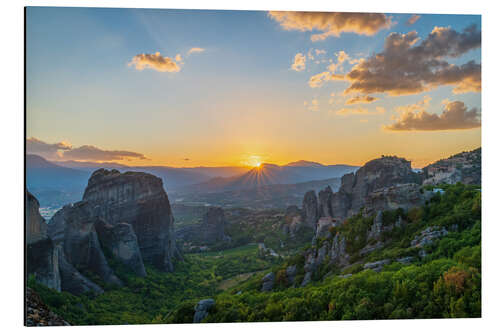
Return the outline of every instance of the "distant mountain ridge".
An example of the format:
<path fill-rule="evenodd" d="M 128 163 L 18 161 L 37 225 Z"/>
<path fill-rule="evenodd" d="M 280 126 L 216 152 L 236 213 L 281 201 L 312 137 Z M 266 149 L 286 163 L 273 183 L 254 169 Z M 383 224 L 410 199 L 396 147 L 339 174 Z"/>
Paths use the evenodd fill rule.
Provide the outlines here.
<path fill-rule="evenodd" d="M 240 176 L 228 177 L 218 177 L 205 182 L 189 186 L 179 191 L 182 193 L 198 192 L 207 193 L 222 192 L 249 189 L 253 189 L 271 185 L 281 184 L 281 185 L 301 183 L 335 178 L 339 178 L 345 174 L 357 170 L 358 166 L 342 165 L 332 165 L 326 166 L 318 163 L 305 161 L 300 161 L 281 166 L 274 164 L 263 164 L 260 166 L 252 169 Z"/>

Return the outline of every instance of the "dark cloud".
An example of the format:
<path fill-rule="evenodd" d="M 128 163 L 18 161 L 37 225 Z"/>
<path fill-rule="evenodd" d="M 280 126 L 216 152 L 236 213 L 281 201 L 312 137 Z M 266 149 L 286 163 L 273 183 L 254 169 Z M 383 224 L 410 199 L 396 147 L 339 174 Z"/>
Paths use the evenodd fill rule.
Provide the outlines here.
<path fill-rule="evenodd" d="M 447 62 L 446 58 L 456 58 L 471 50 L 481 47 L 481 33 L 475 25 L 471 25 L 462 32 L 458 32 L 448 27 L 435 27 L 425 40 L 421 40 L 415 31 L 404 34 L 393 32 L 386 38 L 383 51 L 359 62 L 344 77 L 331 77 L 322 73 L 322 81 L 336 79 L 350 81 L 350 85 L 344 93 L 359 93 L 363 94 L 378 93 L 386 93 L 390 95 L 403 95 L 420 93 L 444 85 L 454 86 L 454 93 L 477 92 L 481 91 L 481 65 L 471 61 L 461 65 L 457 65 Z"/>
<path fill-rule="evenodd" d="M 27 139 L 27 145 L 26 149 L 28 154 L 36 154 L 50 160 L 67 160 L 90 161 L 114 161 L 118 160 L 147 159 L 143 154 L 129 151 L 115 150 L 104 150 L 94 146 L 86 145 L 80 147 L 74 148 L 68 143 L 62 142 L 51 144 L 45 142 L 33 137 Z"/>
<path fill-rule="evenodd" d="M 393 131 L 429 131 L 452 130 L 463 130 L 481 127 L 480 113 L 477 108 L 468 109 L 462 101 L 454 101 L 446 104 L 441 115 L 428 113 L 426 110 L 422 109 L 423 104 L 415 105 L 409 105 L 403 108 L 401 115 L 394 123 L 385 127 L 386 130 Z"/>
<path fill-rule="evenodd" d="M 80 147 L 69 150 L 64 152 L 63 158 L 68 159 L 76 160 L 93 161 L 105 161 L 126 160 L 139 159 L 143 160 L 147 158 L 143 154 L 134 152 L 118 150 L 103 150 L 97 147 L 89 145 L 85 145 Z"/>
<path fill-rule="evenodd" d="M 376 13 L 347 13 L 325 12 L 298 12 L 276 11 L 269 11 L 268 16 L 279 22 L 282 27 L 287 30 L 314 31 L 321 31 L 321 33 L 312 35 L 310 40 L 315 41 L 323 40 L 330 36 L 334 36 L 338 37 L 341 33 L 348 32 L 372 36 L 382 29 L 387 29 L 392 25 L 391 18 L 384 14 Z"/>
<path fill-rule="evenodd" d="M 70 144 L 65 142 L 61 142 L 50 144 L 33 137 L 31 137 L 26 140 L 26 150 L 28 154 L 34 154 L 39 155 L 45 158 L 52 159 L 57 159 L 61 156 L 63 151 L 70 150 L 72 148 Z"/>
<path fill-rule="evenodd" d="M 129 64 L 129 66 L 134 66 L 138 70 L 142 70 L 145 68 L 150 68 L 162 72 L 179 72 L 180 68 L 176 62 L 172 58 L 166 57 L 161 56 L 160 52 L 156 52 L 155 54 L 141 54 L 134 56 L 132 60 Z"/>

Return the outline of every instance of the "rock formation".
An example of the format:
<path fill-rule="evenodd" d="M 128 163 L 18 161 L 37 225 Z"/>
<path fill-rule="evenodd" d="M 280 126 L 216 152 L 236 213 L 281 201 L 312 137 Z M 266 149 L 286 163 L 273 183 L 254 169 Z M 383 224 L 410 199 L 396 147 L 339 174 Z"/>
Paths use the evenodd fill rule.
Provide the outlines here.
<path fill-rule="evenodd" d="M 212 244 L 220 241 L 229 240 L 228 236 L 225 235 L 224 230 L 226 222 L 225 219 L 224 210 L 219 207 L 210 207 L 209 209 L 203 217 L 201 228 L 201 237 L 204 243 L 208 244 Z"/>
<path fill-rule="evenodd" d="M 150 174 L 139 172 L 129 172 L 121 173 L 116 170 L 99 169 L 92 174 L 87 187 L 84 193 L 83 200 L 91 206 L 93 213 L 103 221 L 113 226 L 119 223 L 126 223 L 131 225 L 136 235 L 143 260 L 154 265 L 160 270 L 173 271 L 173 261 L 180 256 L 175 245 L 174 220 L 167 194 L 165 193 L 161 179 Z"/>
<path fill-rule="evenodd" d="M 385 156 L 368 162 L 354 173 L 347 174 L 342 177 L 340 190 L 335 193 L 328 187 L 319 192 L 318 199 L 313 191 L 307 193 L 304 197 L 303 213 L 308 224 L 315 226 L 315 232 L 313 240 L 313 247 L 304 253 L 305 261 L 304 269 L 305 275 L 302 285 L 306 285 L 311 279 L 318 266 L 325 264 L 343 267 L 349 265 L 350 257 L 346 250 L 346 238 L 339 233 L 335 231 L 335 227 L 345 222 L 346 219 L 360 212 L 367 216 L 375 216 L 374 222 L 367 235 L 367 239 L 377 240 L 359 251 L 366 254 L 384 246 L 380 241 L 381 233 L 387 230 L 382 226 L 382 211 L 402 208 L 406 210 L 415 206 L 422 205 L 430 194 L 420 190 L 421 177 L 412 171 L 410 162 L 402 158 L 390 156 Z M 320 245 L 315 243 L 321 241 Z"/>
<path fill-rule="evenodd" d="M 115 275 L 109 266 L 101 248 L 100 243 L 95 227 L 96 224 L 100 222 L 99 218 L 94 216 L 92 209 L 87 202 L 81 201 L 73 205 L 67 212 L 65 216 L 65 230 L 64 241 L 62 246 L 66 260 L 81 272 L 89 271 L 94 273 L 102 279 L 105 283 L 121 285 L 122 283 Z"/>
<path fill-rule="evenodd" d="M 200 323 L 208 314 L 210 309 L 215 305 L 215 301 L 214 300 L 210 298 L 211 299 L 206 299 L 199 301 L 195 307 L 195 312 L 193 320 L 193 323 Z"/>
<path fill-rule="evenodd" d="M 174 258 L 181 258 L 174 243 L 173 218 L 169 202 L 160 178 L 145 173 L 131 172 L 121 173 L 115 170 L 108 171 L 101 169 L 94 172 L 90 178 L 82 201 L 64 207 L 53 216 L 48 225 L 48 238 L 54 249 L 54 260 L 59 265 L 60 289 L 77 295 L 86 292 L 102 293 L 104 289 L 84 275 L 97 276 L 103 283 L 121 285 L 122 283 L 110 266 L 106 255 L 120 261 L 139 276 L 146 276 L 144 261 L 149 263 L 164 271 L 172 271 Z M 39 238 L 44 230 L 35 225 L 36 219 L 29 223 L 30 239 Z"/>
<path fill-rule="evenodd" d="M 333 192 L 330 186 L 328 186 L 323 190 L 321 190 L 318 194 L 319 208 L 318 206 L 319 213 L 319 217 L 331 217 L 333 216 L 332 205 L 333 196 Z"/>
<path fill-rule="evenodd" d="M 49 237 L 47 231 L 47 225 L 45 221 L 39 213 L 39 202 L 32 194 L 26 191 L 26 219 L 25 223 L 26 227 L 26 252 L 27 272 L 28 276 L 33 274 L 37 281 L 53 289 L 61 291 L 61 282 L 59 270 L 59 253 L 54 245 L 53 241 Z"/>
<path fill-rule="evenodd" d="M 131 225 L 126 223 L 119 223 L 114 226 L 100 220 L 96 225 L 96 230 L 102 245 L 106 250 L 111 252 L 113 256 L 127 266 L 138 276 L 146 276 L 146 273 L 140 250 L 136 236 Z"/>
<path fill-rule="evenodd" d="M 261 291 L 266 292 L 268 292 L 272 290 L 274 286 L 275 274 L 276 273 L 270 272 L 263 277 L 261 281 L 262 282 L 262 286 Z"/>
<path fill-rule="evenodd" d="M 308 191 L 304 196 L 302 209 L 303 211 L 305 224 L 315 229 L 316 223 L 319 217 L 318 210 L 318 202 L 315 191 Z"/>
<path fill-rule="evenodd" d="M 436 162 L 429 165 L 423 169 L 424 178 L 424 184 L 431 184 L 433 185 L 441 183 L 453 184 L 459 182 L 466 184 L 481 184 L 481 147 L 472 151 L 459 153 L 450 157 Z"/>
<path fill-rule="evenodd" d="M 302 212 L 297 206 L 293 205 L 287 208 L 285 212 L 284 221 L 282 228 L 283 232 L 291 237 L 295 237 L 299 231 L 305 224 L 303 220 Z"/>

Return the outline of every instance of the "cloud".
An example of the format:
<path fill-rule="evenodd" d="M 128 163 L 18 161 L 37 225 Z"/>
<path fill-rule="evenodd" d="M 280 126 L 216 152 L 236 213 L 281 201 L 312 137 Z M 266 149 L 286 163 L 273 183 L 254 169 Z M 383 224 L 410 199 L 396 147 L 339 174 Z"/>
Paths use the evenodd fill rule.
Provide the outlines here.
<path fill-rule="evenodd" d="M 181 54 L 177 54 L 175 58 L 176 61 L 180 63 L 183 61 Z"/>
<path fill-rule="evenodd" d="M 317 55 L 326 54 L 326 50 L 319 49 L 315 49 L 316 56 Z"/>
<path fill-rule="evenodd" d="M 345 104 L 348 105 L 356 104 L 361 103 L 371 103 L 377 100 L 378 100 L 378 98 L 367 95 L 363 96 L 358 95 L 347 100 Z"/>
<path fill-rule="evenodd" d="M 375 110 L 369 110 L 365 108 L 360 107 L 356 108 L 343 108 L 333 112 L 337 115 L 345 116 L 352 115 L 376 115 L 385 113 L 385 108 L 381 107 L 376 107 Z"/>
<path fill-rule="evenodd" d="M 344 75 L 336 74 L 327 71 L 314 75 L 309 79 L 309 83 L 308 83 L 311 88 L 315 88 L 320 87 L 327 81 L 338 80 L 342 80 L 344 79 Z"/>
<path fill-rule="evenodd" d="M 295 55 L 294 62 L 291 66 L 291 69 L 297 71 L 302 71 L 305 69 L 306 65 L 306 58 L 302 53 L 298 53 Z"/>
<path fill-rule="evenodd" d="M 97 147 L 89 145 L 85 145 L 80 147 L 69 150 L 64 152 L 63 158 L 68 159 L 83 161 L 106 161 L 125 160 L 129 160 L 136 159 L 145 160 L 146 158 L 143 154 L 129 151 L 115 150 L 103 150 Z"/>
<path fill-rule="evenodd" d="M 319 101 L 316 99 L 312 99 L 311 102 L 304 101 L 304 106 L 307 106 L 307 110 L 310 111 L 318 111 L 319 109 Z"/>
<path fill-rule="evenodd" d="M 420 15 L 414 14 L 406 21 L 406 25 L 410 26 L 411 25 L 415 24 L 421 17 Z"/>
<path fill-rule="evenodd" d="M 205 51 L 205 49 L 203 48 L 198 47 L 194 47 L 190 49 L 187 53 L 187 55 L 189 55 L 193 53 L 201 53 Z"/>
<path fill-rule="evenodd" d="M 377 93 L 386 93 L 393 96 L 419 93 L 433 89 L 439 86 L 449 85 L 454 87 L 453 93 L 481 92 L 481 64 L 471 61 L 461 65 L 449 64 L 444 58 L 456 58 L 474 49 L 481 47 L 481 33 L 475 25 L 471 25 L 462 32 L 458 32 L 448 27 L 436 27 L 422 42 L 415 31 L 403 34 L 393 32 L 386 38 L 383 51 L 359 62 L 345 75 L 345 79 L 351 83 L 344 93 L 360 93 L 364 94 Z"/>
<path fill-rule="evenodd" d="M 454 130 L 463 130 L 477 128 L 481 126 L 480 113 L 477 108 L 468 109 L 462 101 L 454 101 L 446 104 L 441 115 L 433 114 L 427 112 L 422 105 L 410 105 L 406 107 L 406 111 L 400 114 L 400 116 L 393 124 L 383 127 L 389 131 L 431 131 Z"/>
<path fill-rule="evenodd" d="M 61 142 L 50 144 L 33 137 L 31 137 L 26 140 L 26 152 L 29 154 L 34 154 L 39 155 L 45 158 L 52 159 L 58 159 L 62 155 L 62 151 L 70 150 L 72 148 L 70 144 L 65 142 Z"/>
<path fill-rule="evenodd" d="M 27 139 L 26 150 L 28 154 L 36 154 L 50 160 L 66 160 L 89 161 L 105 161 L 128 160 L 138 159 L 143 160 L 147 159 L 143 154 L 129 151 L 115 150 L 104 150 L 94 146 L 86 145 L 80 147 L 74 148 L 68 143 L 62 142 L 50 144 L 36 138 L 32 137 Z"/>
<path fill-rule="evenodd" d="M 370 36 L 375 34 L 382 29 L 387 29 L 392 25 L 391 18 L 384 14 L 374 13 L 346 13 L 324 12 L 298 12 L 276 11 L 269 11 L 268 16 L 277 21 L 286 30 L 313 31 L 320 31 L 321 33 L 311 35 L 311 41 L 318 41 L 323 40 L 330 36 L 334 36 L 338 37 L 341 33 L 350 32 Z"/>
<path fill-rule="evenodd" d="M 146 68 L 150 68 L 160 72 L 179 72 L 180 68 L 176 62 L 172 59 L 168 57 L 162 57 L 159 51 L 154 54 L 141 54 L 134 56 L 132 60 L 129 64 L 129 66 L 134 66 L 138 70 L 142 70 Z"/>

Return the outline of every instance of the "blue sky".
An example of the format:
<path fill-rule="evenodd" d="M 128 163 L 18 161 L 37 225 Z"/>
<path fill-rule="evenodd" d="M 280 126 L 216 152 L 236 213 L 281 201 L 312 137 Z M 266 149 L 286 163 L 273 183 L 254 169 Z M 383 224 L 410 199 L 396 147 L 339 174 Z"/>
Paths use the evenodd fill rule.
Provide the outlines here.
<path fill-rule="evenodd" d="M 395 154 L 412 159 L 418 166 L 453 153 L 480 147 L 480 126 L 463 129 L 440 127 L 444 130 L 411 130 L 395 133 L 382 129 L 398 118 L 398 107 L 411 105 L 430 97 L 425 113 L 440 115 L 443 111 L 443 100 L 463 102 L 467 110 L 481 109 L 481 93 L 477 90 L 459 94 L 452 93 L 456 85 L 438 85 L 427 91 L 403 96 L 390 96 L 385 92 L 368 94 L 379 99 L 362 107 L 370 112 L 383 107 L 384 113 L 340 115 L 336 111 L 346 107 L 342 93 L 351 83 L 347 81 L 329 81 L 314 89 L 307 84 L 311 76 L 325 71 L 331 60 L 336 63 L 339 51 L 347 53 L 351 59 L 367 58 L 384 50 L 384 42 L 391 32 L 405 34 L 414 30 L 422 40 L 437 27 L 448 27 L 459 33 L 474 23 L 481 30 L 481 16 L 451 15 L 423 15 L 412 25 L 405 24 L 411 14 L 385 14 L 391 18 L 392 25 L 371 35 L 348 32 L 314 42 L 310 38 L 316 31 L 287 30 L 265 11 L 205 11 L 28 7 L 27 12 L 27 135 L 48 144 L 64 142 L 75 148 L 88 145 L 107 151 L 129 151 L 141 153 L 148 158 L 126 160 L 131 164 L 158 164 L 178 166 L 244 164 L 253 155 L 265 162 L 285 163 L 302 158 L 325 163 L 346 163 L 359 164 L 382 154 Z M 138 70 L 130 63 L 136 55 L 157 53 L 172 59 L 181 55 L 178 72 L 162 72 L 149 68 Z M 470 61 L 481 64 L 481 49 L 480 45 L 456 57 L 447 58 L 448 63 L 460 66 Z M 298 52 L 307 57 L 305 69 L 298 72 L 290 68 Z M 204 52 L 187 54 L 193 47 L 204 48 Z M 343 76 L 355 65 L 344 63 Z M 315 60 L 306 56 L 310 50 Z M 317 56 L 315 50 L 326 51 Z"/>

